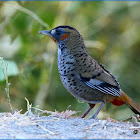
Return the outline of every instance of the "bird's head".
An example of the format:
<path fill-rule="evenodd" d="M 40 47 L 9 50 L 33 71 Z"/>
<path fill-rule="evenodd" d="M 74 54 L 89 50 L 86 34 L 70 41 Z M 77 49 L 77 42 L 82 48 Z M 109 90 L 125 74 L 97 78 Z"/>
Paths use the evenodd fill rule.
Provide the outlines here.
<path fill-rule="evenodd" d="M 52 38 L 57 44 L 59 48 L 64 48 L 71 49 L 74 46 L 72 45 L 73 43 L 75 47 L 76 44 L 79 44 L 79 41 L 82 41 L 83 43 L 83 40 L 81 36 L 78 31 L 74 28 L 69 26 L 59 26 L 51 30 L 45 30 L 38 32 L 41 34 L 47 35 L 48 36 Z"/>

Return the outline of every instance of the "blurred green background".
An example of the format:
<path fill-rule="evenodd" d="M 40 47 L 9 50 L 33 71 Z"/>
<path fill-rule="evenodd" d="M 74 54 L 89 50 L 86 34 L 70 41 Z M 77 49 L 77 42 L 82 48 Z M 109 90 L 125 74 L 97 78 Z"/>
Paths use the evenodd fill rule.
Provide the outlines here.
<path fill-rule="evenodd" d="M 45 29 L 51 29 L 60 25 L 68 25 L 74 27 L 80 32 L 84 39 L 89 53 L 92 57 L 104 65 L 118 80 L 123 90 L 140 105 L 140 25 L 140 2 L 126 1 L 128 2 L 111 2 L 104 1 L 100 2 L 68 1 L 66 2 L 62 1 L 48 2 L 50 1 L 42 2 L 26 2 L 0 2 L 0 57 L 3 57 L 5 61 L 9 62 L 9 70 L 8 75 L 9 75 L 11 103 L 14 109 L 23 109 L 23 114 L 26 110 L 26 105 L 25 96 L 34 106 L 39 105 L 39 108 L 52 111 L 56 110 L 59 111 L 64 111 L 71 104 L 70 110 L 82 111 L 77 114 L 80 115 L 89 107 L 86 103 L 81 103 L 66 91 L 60 80 L 57 68 L 57 47 L 53 40 L 48 37 L 38 34 L 38 31 Z M 127 118 L 133 115 L 130 109 L 125 105 L 117 107 L 109 103 L 102 109 L 97 118 L 104 118 L 108 116 L 119 120 Z M 2 71 L 0 71 L 0 112 L 4 112 L 9 111 L 9 109 L 5 92 L 5 79 L 2 75 Z M 98 104 L 94 110 L 90 113 L 88 117 L 94 114 L 99 106 Z"/>

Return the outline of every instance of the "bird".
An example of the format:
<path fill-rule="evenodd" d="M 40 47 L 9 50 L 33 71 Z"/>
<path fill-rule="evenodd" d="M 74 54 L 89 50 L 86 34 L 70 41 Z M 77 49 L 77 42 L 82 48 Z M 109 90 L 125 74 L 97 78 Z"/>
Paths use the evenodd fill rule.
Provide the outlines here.
<path fill-rule="evenodd" d="M 91 117 L 94 119 L 96 118 L 98 114 L 105 104 L 110 102 L 114 105 L 119 106 L 125 104 L 136 114 L 140 114 L 140 106 L 132 99 L 122 90 L 121 89 L 119 84 L 117 80 L 103 65 L 99 63 L 88 54 L 83 38 L 78 31 L 74 28 L 70 26 L 65 25 L 61 25 L 56 27 L 51 30 L 43 30 L 38 33 L 45 35 L 46 35 L 52 38 L 57 45 L 58 49 L 58 56 L 57 60 L 58 70 L 60 77 L 61 80 L 64 86 L 67 90 L 69 92 L 75 97 L 79 100 L 88 103 L 89 107 L 86 111 L 81 117 L 82 118 L 86 117 L 89 112 L 94 108 L 96 104 L 101 103 L 100 107 L 98 109 L 94 115 Z"/>

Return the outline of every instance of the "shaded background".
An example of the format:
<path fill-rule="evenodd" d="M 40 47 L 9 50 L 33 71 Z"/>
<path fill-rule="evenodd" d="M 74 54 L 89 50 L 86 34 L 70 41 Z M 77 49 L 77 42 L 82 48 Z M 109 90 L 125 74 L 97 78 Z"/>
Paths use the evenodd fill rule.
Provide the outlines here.
<path fill-rule="evenodd" d="M 139 89 L 140 85 L 140 14 L 140 2 L 97 2 L 83 2 L 85 1 L 66 2 L 62 1 L 52 2 L 46 1 L 48 2 L 0 2 L 0 56 L 4 58 L 4 60 L 9 62 L 9 70 L 8 75 L 9 75 L 11 103 L 14 109 L 26 111 L 26 102 L 24 98 L 26 97 L 34 106 L 39 105 L 39 108 L 52 111 L 56 110 L 61 111 L 65 110 L 70 105 L 71 105 L 70 109 L 74 110 L 81 111 L 78 115 L 81 115 L 88 107 L 86 103 L 82 103 L 69 94 L 63 86 L 58 75 L 57 64 L 57 46 L 50 38 L 38 34 L 38 31 L 45 29 L 51 29 L 60 25 L 69 25 L 75 28 L 80 32 L 84 39 L 89 53 L 92 57 L 105 66 L 118 80 L 123 90 L 133 99 L 140 104 L 140 93 Z M 114 106 L 109 103 L 102 109 L 97 118 L 105 118 L 107 115 L 118 120 L 127 118 L 133 114 L 129 108 L 124 105 L 119 107 Z M 2 71 L 0 71 L 0 112 L 4 112 L 9 111 L 9 109 L 5 92 L 5 80 L 2 76 Z M 89 115 L 88 118 L 97 110 L 98 105 Z"/>

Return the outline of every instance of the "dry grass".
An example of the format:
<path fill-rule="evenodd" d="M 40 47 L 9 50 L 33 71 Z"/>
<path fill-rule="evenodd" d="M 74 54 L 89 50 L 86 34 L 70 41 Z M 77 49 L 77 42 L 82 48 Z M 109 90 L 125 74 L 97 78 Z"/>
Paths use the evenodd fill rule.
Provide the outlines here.
<path fill-rule="evenodd" d="M 87 119 L 87 120 L 76 117 L 72 117 L 72 115 L 76 115 L 77 111 L 75 111 L 69 110 L 69 106 L 65 111 L 59 112 L 55 110 L 53 113 L 53 111 L 42 110 L 37 107 L 32 107 L 32 103 L 31 105 L 26 97 L 25 99 L 27 102 L 27 110 L 24 114 L 20 114 L 22 110 L 18 111 L 15 111 L 14 114 L 8 113 L 0 113 L 0 138 L 3 139 L 7 138 L 8 139 L 14 138 L 19 139 L 28 139 L 26 138 L 35 139 L 48 139 L 52 138 L 56 139 L 79 138 L 85 139 L 102 138 L 130 138 L 140 138 L 140 123 L 138 122 L 139 118 L 139 116 L 133 116 L 132 119 L 132 123 L 128 122 L 119 122 L 110 118 L 105 119 L 107 120 L 103 120 Z M 49 114 L 47 115 L 49 116 L 43 116 L 41 117 L 39 116 L 45 113 Z"/>

